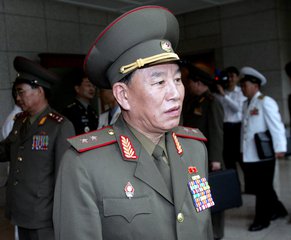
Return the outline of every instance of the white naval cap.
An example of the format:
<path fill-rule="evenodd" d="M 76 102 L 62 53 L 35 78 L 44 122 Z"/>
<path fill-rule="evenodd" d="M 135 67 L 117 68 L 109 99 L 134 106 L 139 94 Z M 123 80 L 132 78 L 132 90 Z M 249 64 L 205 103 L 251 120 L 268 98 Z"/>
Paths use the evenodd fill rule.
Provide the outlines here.
<path fill-rule="evenodd" d="M 262 86 L 266 84 L 267 83 L 267 79 L 259 72 L 253 68 L 251 67 L 246 66 L 242 68 L 241 67 L 240 74 L 241 81 L 251 81 L 251 82 L 260 84 Z"/>

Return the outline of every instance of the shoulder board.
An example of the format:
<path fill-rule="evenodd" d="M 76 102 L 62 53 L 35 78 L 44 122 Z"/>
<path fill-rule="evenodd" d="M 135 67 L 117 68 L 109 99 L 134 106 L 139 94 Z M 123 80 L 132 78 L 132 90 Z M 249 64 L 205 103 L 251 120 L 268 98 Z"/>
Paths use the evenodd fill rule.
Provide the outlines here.
<path fill-rule="evenodd" d="M 109 145 L 114 143 L 117 142 L 114 131 L 111 126 L 110 126 L 94 131 L 68 138 L 68 142 L 79 152 L 85 152 L 94 149 Z"/>
<path fill-rule="evenodd" d="M 211 92 L 207 92 L 209 93 L 205 96 L 211 101 L 212 101 L 216 98 L 214 96 Z"/>
<path fill-rule="evenodd" d="M 48 117 L 53 120 L 59 123 L 61 123 L 64 119 L 64 117 L 60 114 L 56 112 L 51 112 L 47 114 Z"/>
<path fill-rule="evenodd" d="M 67 104 L 67 108 L 70 108 L 76 105 L 76 103 L 74 102 L 72 103 L 68 105 Z"/>
<path fill-rule="evenodd" d="M 258 96 L 259 101 L 260 100 L 263 100 L 265 96 L 266 95 L 261 94 L 263 95 Z"/>
<path fill-rule="evenodd" d="M 14 120 L 19 119 L 20 119 L 24 118 L 28 116 L 28 113 L 26 112 L 21 112 L 17 113 L 14 117 Z"/>
<path fill-rule="evenodd" d="M 201 141 L 207 141 L 207 139 L 202 133 L 199 129 L 195 128 L 191 128 L 182 126 L 179 126 L 179 127 L 175 129 L 175 132 L 178 137 L 187 138 L 193 139 Z"/>

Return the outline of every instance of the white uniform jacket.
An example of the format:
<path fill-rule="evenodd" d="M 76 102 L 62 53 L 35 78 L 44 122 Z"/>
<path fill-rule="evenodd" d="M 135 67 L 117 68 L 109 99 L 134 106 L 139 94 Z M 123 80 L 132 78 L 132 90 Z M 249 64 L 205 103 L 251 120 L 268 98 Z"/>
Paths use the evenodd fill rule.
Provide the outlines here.
<path fill-rule="evenodd" d="M 286 152 L 287 143 L 286 142 L 285 129 L 281 119 L 278 106 L 274 99 L 270 97 L 262 95 L 262 92 L 257 92 L 248 105 L 247 101 L 244 102 L 243 109 L 242 131 L 241 136 L 241 150 L 243 154 L 243 162 L 255 162 L 259 161 L 259 159 L 256 148 L 254 138 L 255 133 L 259 132 L 263 132 L 269 130 L 271 134 L 273 142 L 274 152 Z"/>

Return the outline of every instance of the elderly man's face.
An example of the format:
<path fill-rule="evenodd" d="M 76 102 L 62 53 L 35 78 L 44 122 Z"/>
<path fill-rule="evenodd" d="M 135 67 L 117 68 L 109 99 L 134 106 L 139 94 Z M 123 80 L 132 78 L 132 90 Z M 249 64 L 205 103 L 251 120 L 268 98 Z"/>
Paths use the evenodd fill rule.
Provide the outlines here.
<path fill-rule="evenodd" d="M 32 88 L 31 85 L 25 83 L 21 83 L 16 85 L 15 90 L 17 104 L 23 111 L 32 112 L 37 108 L 41 99 L 43 98 L 40 88 Z"/>
<path fill-rule="evenodd" d="M 177 64 L 172 63 L 168 63 L 137 70 L 133 75 L 128 87 L 128 102 L 130 106 L 130 110 L 127 112 L 132 124 L 140 130 L 147 133 L 160 133 L 168 131 L 179 124 L 180 116 L 182 109 L 182 104 L 184 97 L 184 87 L 182 83 L 180 70 Z"/>

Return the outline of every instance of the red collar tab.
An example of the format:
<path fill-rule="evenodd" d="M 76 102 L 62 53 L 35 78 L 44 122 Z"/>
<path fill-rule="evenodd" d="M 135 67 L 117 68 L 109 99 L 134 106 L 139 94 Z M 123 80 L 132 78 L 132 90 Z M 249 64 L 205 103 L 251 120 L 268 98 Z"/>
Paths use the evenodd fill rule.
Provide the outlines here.
<path fill-rule="evenodd" d="M 120 141 L 122 149 L 122 151 L 124 158 L 128 159 L 129 160 L 134 160 L 138 159 L 138 155 L 137 157 L 136 152 L 130 140 L 127 136 L 122 136 L 121 134 L 120 139 Z"/>
<path fill-rule="evenodd" d="M 183 154 L 183 150 L 181 145 L 175 133 L 173 131 L 172 135 L 176 148 L 178 154 L 181 155 Z"/>

